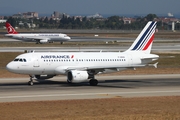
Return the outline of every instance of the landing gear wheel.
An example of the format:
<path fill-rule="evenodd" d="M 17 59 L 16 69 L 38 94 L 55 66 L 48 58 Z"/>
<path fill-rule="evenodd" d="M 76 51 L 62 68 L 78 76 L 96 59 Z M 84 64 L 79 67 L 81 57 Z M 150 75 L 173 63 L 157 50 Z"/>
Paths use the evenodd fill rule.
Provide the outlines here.
<path fill-rule="evenodd" d="M 29 81 L 28 84 L 28 85 L 33 86 L 33 81 Z"/>
<path fill-rule="evenodd" d="M 33 86 L 33 79 L 31 77 L 30 80 L 28 83 L 28 85 Z"/>
<path fill-rule="evenodd" d="M 73 82 L 70 82 L 67 78 L 67 83 L 70 84 Z"/>
<path fill-rule="evenodd" d="M 89 82 L 90 85 L 93 86 L 97 86 L 98 82 L 99 81 L 95 79 L 91 79 Z"/>

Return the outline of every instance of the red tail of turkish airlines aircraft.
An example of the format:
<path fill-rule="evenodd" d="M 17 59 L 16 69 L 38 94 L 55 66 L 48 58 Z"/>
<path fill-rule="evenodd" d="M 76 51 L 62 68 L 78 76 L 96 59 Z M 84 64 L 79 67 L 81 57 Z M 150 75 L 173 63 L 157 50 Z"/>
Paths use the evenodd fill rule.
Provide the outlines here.
<path fill-rule="evenodd" d="M 8 32 L 8 34 L 18 34 L 18 32 L 12 27 L 10 23 L 6 22 L 6 28 Z"/>

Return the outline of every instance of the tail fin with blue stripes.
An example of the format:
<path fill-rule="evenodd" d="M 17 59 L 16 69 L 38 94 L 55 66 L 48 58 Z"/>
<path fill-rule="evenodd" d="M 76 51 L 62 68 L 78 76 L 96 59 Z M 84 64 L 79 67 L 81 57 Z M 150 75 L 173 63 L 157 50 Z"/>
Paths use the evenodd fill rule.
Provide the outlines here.
<path fill-rule="evenodd" d="M 149 21 L 139 35 L 131 46 L 126 52 L 135 51 L 140 51 L 146 53 L 150 53 L 151 51 L 152 45 L 154 38 L 155 31 L 156 27 L 156 23 L 158 22 L 150 21 Z"/>

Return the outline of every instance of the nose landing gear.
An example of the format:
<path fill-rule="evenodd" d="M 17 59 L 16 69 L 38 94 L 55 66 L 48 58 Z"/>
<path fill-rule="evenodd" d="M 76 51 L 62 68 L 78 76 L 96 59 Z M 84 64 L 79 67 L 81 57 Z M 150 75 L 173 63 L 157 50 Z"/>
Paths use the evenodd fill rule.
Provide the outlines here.
<path fill-rule="evenodd" d="M 32 75 L 30 75 L 30 82 L 29 80 L 28 85 L 33 86 L 34 82 L 33 84 L 33 80 L 34 76 Z"/>

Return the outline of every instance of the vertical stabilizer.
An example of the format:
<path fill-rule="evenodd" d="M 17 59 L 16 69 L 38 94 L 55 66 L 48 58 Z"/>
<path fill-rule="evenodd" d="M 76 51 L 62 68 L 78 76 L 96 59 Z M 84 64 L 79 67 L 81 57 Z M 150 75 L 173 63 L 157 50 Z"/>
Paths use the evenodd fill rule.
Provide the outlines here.
<path fill-rule="evenodd" d="M 154 38 L 155 31 L 156 27 L 156 23 L 158 22 L 150 21 L 149 21 L 141 32 L 138 36 L 134 42 L 131 46 L 126 52 L 134 51 L 138 51 L 136 52 L 140 51 L 146 53 L 150 53 L 151 51 L 152 45 Z"/>
<path fill-rule="evenodd" d="M 6 22 L 6 27 L 8 34 L 18 34 L 18 32 L 12 27 L 10 23 Z"/>

